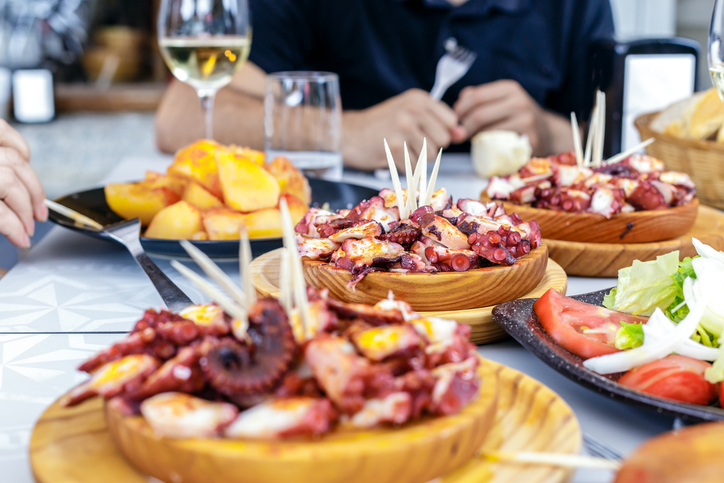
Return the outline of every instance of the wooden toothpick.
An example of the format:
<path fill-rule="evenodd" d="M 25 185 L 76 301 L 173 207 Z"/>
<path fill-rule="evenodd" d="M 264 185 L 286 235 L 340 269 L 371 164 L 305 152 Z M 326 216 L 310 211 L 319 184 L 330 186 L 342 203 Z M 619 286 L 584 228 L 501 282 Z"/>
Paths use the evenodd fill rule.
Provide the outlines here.
<path fill-rule="evenodd" d="M 419 180 L 418 184 L 419 188 L 419 199 L 418 206 L 423 206 L 425 205 L 427 189 L 427 151 L 426 138 L 423 138 L 423 146 L 421 150 L 420 155 L 417 162 L 416 169 L 416 176 L 419 169 L 421 175 L 417 176 Z"/>
<path fill-rule="evenodd" d="M 384 140 L 384 145 L 389 168 L 394 190 L 396 197 L 398 209 L 400 213 L 401 219 L 404 211 L 405 205 L 397 168 L 393 158 L 388 144 L 385 138 Z"/>
<path fill-rule="evenodd" d="M 571 112 L 571 121 L 573 140 L 575 156 L 576 156 L 576 162 L 579 167 L 583 166 L 583 158 L 581 136 L 575 112 Z"/>
<path fill-rule="evenodd" d="M 250 241 L 249 238 L 247 226 L 242 226 L 240 230 L 240 243 L 239 256 L 240 272 L 244 289 L 247 299 L 247 307 L 251 307 L 256 301 L 256 292 L 253 284 L 250 267 L 252 260 Z"/>
<path fill-rule="evenodd" d="M 189 255 L 210 278 L 218 284 L 226 293 L 228 293 L 237 304 L 244 309 L 248 309 L 247 302 L 247 297 L 243 290 L 227 275 L 205 254 L 187 240 L 180 240 L 180 244 L 186 251 Z"/>
<path fill-rule="evenodd" d="M 309 303 L 306 290 L 306 283 L 304 277 L 301 259 L 298 251 L 294 229 L 290 213 L 285 198 L 280 199 L 279 207 L 281 212 L 284 247 L 288 250 L 295 305 L 299 313 L 304 335 L 307 334 L 307 328 L 311 326 L 310 320 Z"/>
<path fill-rule="evenodd" d="M 435 191 L 435 186 L 439 170 L 442 152 L 442 148 L 440 148 L 433 170 L 431 174 L 430 180 L 428 185 L 425 205 L 431 205 L 433 195 Z"/>
<path fill-rule="evenodd" d="M 610 158 L 603 163 L 604 165 L 613 164 L 618 162 L 635 153 L 653 143 L 655 140 L 654 138 L 650 138 L 632 147 Z"/>

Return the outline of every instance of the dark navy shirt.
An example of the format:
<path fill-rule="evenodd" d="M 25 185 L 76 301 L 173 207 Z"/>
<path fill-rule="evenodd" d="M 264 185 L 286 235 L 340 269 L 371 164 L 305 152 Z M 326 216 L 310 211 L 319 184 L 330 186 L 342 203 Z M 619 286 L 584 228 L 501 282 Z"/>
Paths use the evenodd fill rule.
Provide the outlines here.
<path fill-rule="evenodd" d="M 450 40 L 477 52 L 478 57 L 468 73 L 448 90 L 443 100 L 452 106 L 463 87 L 504 79 L 517 80 L 539 104 L 565 115 L 575 110 L 579 115 L 586 116 L 593 93 L 588 93 L 587 51 L 592 41 L 613 36 L 614 28 L 609 0 L 469 0 L 456 8 L 444 0 L 249 0 L 252 13 L 253 36 L 250 60 L 268 73 L 285 70 L 319 70 L 339 73 L 343 109 L 363 109 L 377 104 L 410 88 L 430 90 L 434 82 L 436 65 Z"/>

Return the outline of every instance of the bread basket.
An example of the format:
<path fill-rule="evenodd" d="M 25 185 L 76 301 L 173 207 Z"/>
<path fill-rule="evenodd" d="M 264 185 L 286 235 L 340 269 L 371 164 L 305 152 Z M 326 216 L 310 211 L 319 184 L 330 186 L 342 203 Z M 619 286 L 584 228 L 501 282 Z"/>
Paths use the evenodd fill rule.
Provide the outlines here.
<path fill-rule="evenodd" d="M 660 159 L 664 162 L 668 170 L 679 171 L 689 174 L 696 186 L 698 196 L 702 204 L 724 209 L 724 143 L 681 138 L 655 131 L 649 126 L 659 112 L 641 115 L 634 121 L 642 140 L 654 137 L 655 141 L 646 148 L 648 154 Z"/>

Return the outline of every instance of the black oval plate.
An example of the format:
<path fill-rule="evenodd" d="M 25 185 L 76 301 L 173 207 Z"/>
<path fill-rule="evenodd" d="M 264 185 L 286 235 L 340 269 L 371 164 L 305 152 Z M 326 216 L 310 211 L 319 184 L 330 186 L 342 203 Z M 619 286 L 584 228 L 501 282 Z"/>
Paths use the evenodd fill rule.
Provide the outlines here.
<path fill-rule="evenodd" d="M 316 207 L 328 202 L 331 210 L 351 208 L 363 200 L 377 195 L 378 191 L 367 187 L 346 183 L 317 179 L 308 179 L 312 190 L 312 204 Z M 104 225 L 108 225 L 122 221 L 122 218 L 112 211 L 106 202 L 103 188 L 97 188 L 60 197 L 56 201 Z M 238 258 L 239 241 L 190 241 L 209 256 L 217 259 Z M 147 252 L 166 256 L 187 258 L 188 256 L 177 240 L 170 240 L 141 237 L 141 244 Z M 51 211 L 49 217 L 51 221 L 75 231 L 97 238 L 113 241 L 108 235 L 80 227 L 68 218 Z M 252 255 L 255 257 L 282 246 L 282 238 L 251 239 Z"/>
<path fill-rule="evenodd" d="M 584 367 L 582 358 L 559 346 L 544 330 L 533 310 L 534 299 L 520 299 L 495 306 L 492 312 L 493 320 L 528 350 L 561 374 L 586 387 L 614 399 L 619 399 L 632 404 L 647 407 L 660 413 L 678 417 L 688 423 L 724 420 L 724 410 L 718 407 L 697 405 L 677 402 L 653 396 L 631 389 L 616 382 L 619 375 L 602 376 Z M 583 302 L 602 306 L 603 297 L 609 290 L 594 292 L 571 297 Z"/>

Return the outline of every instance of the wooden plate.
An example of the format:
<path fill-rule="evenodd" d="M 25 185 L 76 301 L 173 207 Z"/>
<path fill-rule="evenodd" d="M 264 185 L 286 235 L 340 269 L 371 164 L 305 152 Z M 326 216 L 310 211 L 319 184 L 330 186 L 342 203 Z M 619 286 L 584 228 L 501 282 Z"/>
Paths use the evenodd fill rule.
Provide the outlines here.
<path fill-rule="evenodd" d="M 347 288 L 347 282 L 354 277 L 346 270 L 331 266 L 326 262 L 303 259 L 304 276 L 308 284 L 316 288 L 328 288 L 332 296 L 341 301 L 368 304 L 372 305 L 387 297 L 391 290 L 397 299 L 408 302 L 415 311 L 436 311 L 470 309 L 488 306 L 516 299 L 527 293 L 538 285 L 545 272 L 547 264 L 547 248 L 544 244 L 510 266 L 500 265 L 460 272 L 418 273 L 372 272 L 367 275 L 351 290 Z"/>
<path fill-rule="evenodd" d="M 548 247 L 550 258 L 560 264 L 568 275 L 595 277 L 617 277 L 619 269 L 631 266 L 634 260 L 646 261 L 678 249 L 682 258 L 697 255 L 691 241 L 692 236 L 718 250 L 724 249 L 724 214 L 718 210 L 700 205 L 694 226 L 686 234 L 670 240 L 649 243 L 625 244 L 584 243 L 544 239 Z"/>
<path fill-rule="evenodd" d="M 496 200 L 498 204 L 502 202 L 507 213 L 517 213 L 524 222 L 534 220 L 539 224 L 543 237 L 547 239 L 582 242 L 622 244 L 627 243 L 641 243 L 668 240 L 685 234 L 691 229 L 695 221 L 700 201 L 696 198 L 691 202 L 682 206 L 661 210 L 651 210 L 617 214 L 608 219 L 602 215 L 594 213 L 572 213 L 543 209 Z M 486 201 L 491 201 L 483 191 L 481 198 Z"/>
<path fill-rule="evenodd" d="M 617 383 L 618 374 L 610 375 L 600 375 L 583 366 L 583 359 L 560 346 L 551 338 L 543 328 L 533 310 L 534 298 L 513 301 L 497 306 L 492 313 L 495 321 L 528 350 L 551 367 L 571 380 L 603 395 L 602 404 L 611 399 L 619 399 L 625 402 L 655 410 L 658 414 L 666 414 L 680 418 L 688 423 L 724 420 L 724 411 L 720 407 L 691 404 L 666 399 L 640 392 Z M 571 297 L 583 302 L 601 306 L 605 294 L 611 289 Z"/>
<path fill-rule="evenodd" d="M 101 399 L 95 399 L 73 408 L 62 408 L 56 402 L 42 415 L 34 428 L 30 443 L 30 460 L 35 478 L 40 483 L 148 483 L 147 477 L 131 465 L 122 455 L 114 443 L 104 416 L 103 405 Z M 481 366 L 486 391 L 497 392 L 497 411 L 483 446 L 487 451 L 558 451 L 564 453 L 576 453 L 580 450 L 581 436 L 579 424 L 571 408 L 554 392 L 539 382 L 517 371 L 491 361 L 484 360 Z M 565 470 L 506 463 L 491 463 L 478 459 L 474 459 L 443 479 L 443 483 L 495 482 L 524 481 L 528 483 L 558 483 L 569 480 L 571 473 Z M 405 481 L 413 476 L 424 478 L 421 471 L 430 464 L 425 459 L 421 465 L 407 459 L 392 463 L 398 471 L 391 467 L 379 467 L 375 483 Z M 312 474 L 287 476 L 286 482 L 310 482 L 345 481 L 346 474 L 330 475 L 326 466 L 317 461 Z M 286 455 L 279 453 L 266 470 L 277 471 Z M 248 449 L 244 443 L 227 442 L 236 456 L 242 455 L 238 448 Z M 204 476 L 202 481 L 211 483 L 210 475 L 219 475 L 226 468 L 216 467 Z M 350 473 L 365 468 L 356 458 L 354 464 L 344 472 Z M 198 460 L 178 460 L 173 464 L 193 466 Z M 416 425 L 426 436 L 429 422 Z M 242 467 L 239 471 L 246 476 L 256 465 L 252 464 L 252 468 Z M 394 446 L 385 439 L 383 451 L 391 450 Z M 444 440 L 444 433 L 430 433 L 431 437 Z M 201 442 L 187 441 L 190 446 Z M 498 384 L 489 382 L 497 378 Z"/>
<path fill-rule="evenodd" d="M 424 315 L 439 317 L 465 323 L 471 326 L 471 340 L 477 344 L 491 343 L 508 337 L 507 333 L 494 322 L 492 318 L 493 305 L 474 309 L 445 311 L 420 312 Z M 275 250 L 255 259 L 250 266 L 253 282 L 258 293 L 263 296 L 279 297 L 279 260 L 280 250 Z M 526 298 L 542 296 L 548 289 L 553 288 L 565 295 L 567 287 L 567 276 L 561 267 L 555 262 L 549 259 L 546 270 L 538 285 L 522 297 Z"/>

